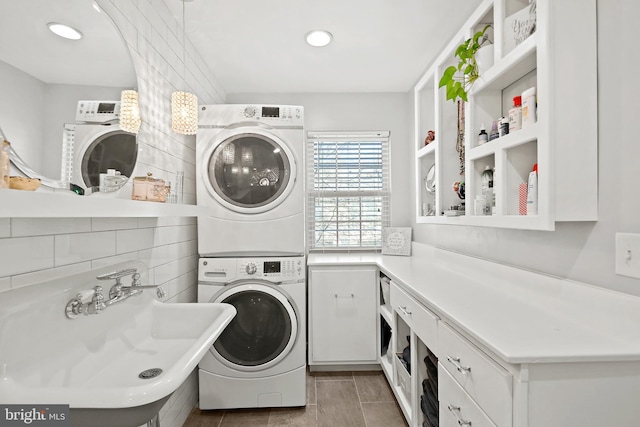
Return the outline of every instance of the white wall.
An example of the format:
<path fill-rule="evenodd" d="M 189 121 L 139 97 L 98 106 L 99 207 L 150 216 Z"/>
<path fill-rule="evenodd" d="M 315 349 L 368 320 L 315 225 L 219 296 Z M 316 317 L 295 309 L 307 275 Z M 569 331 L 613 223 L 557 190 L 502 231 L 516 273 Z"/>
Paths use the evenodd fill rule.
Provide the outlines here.
<path fill-rule="evenodd" d="M 141 259 L 150 267 L 150 278 L 154 284 L 162 284 L 168 292 L 166 302 L 195 302 L 197 290 L 197 235 L 195 218 L 136 218 L 135 211 L 122 213 L 128 218 L 70 218 L 50 219 L 0 218 L 0 292 L 44 281 L 49 279 L 130 259 Z M 202 103 L 221 103 L 226 95 L 191 44 L 187 41 L 186 82 L 182 77 L 182 33 L 179 23 L 174 20 L 164 2 L 159 0 L 97 0 L 98 4 L 113 20 L 122 33 L 131 53 L 138 78 L 138 86 L 143 123 L 138 139 L 140 150 L 135 175 L 151 172 L 158 177 L 172 180 L 176 170 L 185 170 L 185 201 L 195 203 L 195 138 L 178 135 L 170 131 L 170 95 L 176 89 L 193 91 Z M 163 427 L 180 427 L 197 401 L 197 375 L 192 375 L 174 394 L 160 412 Z"/>
<path fill-rule="evenodd" d="M 0 119 L 0 125 L 7 140 L 11 143 L 22 159 L 26 162 L 35 170 L 42 170 L 42 157 L 39 143 L 44 135 L 44 123 L 40 120 L 30 120 L 35 117 L 42 118 L 46 96 L 46 84 L 39 80 L 0 60 Z"/>
<path fill-rule="evenodd" d="M 633 0 L 606 1 L 598 0 L 598 17 L 599 177 L 599 220 L 594 223 L 558 223 L 554 232 L 522 231 L 485 228 L 413 224 L 415 240 L 459 252 L 636 295 L 640 295 L 640 280 L 614 275 L 614 241 L 616 232 L 640 233 L 640 178 L 640 144 L 637 140 L 638 109 L 637 102 L 640 97 L 640 88 L 634 81 L 634 73 L 640 66 L 640 53 L 637 48 L 637 17 L 640 13 L 640 3 Z M 566 126 L 581 126 L 578 122 Z M 575 154 L 579 162 L 580 152 Z"/>
<path fill-rule="evenodd" d="M 269 94 L 262 93 L 258 94 L 228 94 L 227 103 L 253 103 L 303 105 L 305 110 L 305 131 L 341 131 L 390 130 L 391 184 L 391 221 L 393 226 L 409 226 L 411 221 L 411 212 L 409 202 L 412 192 L 411 178 L 408 173 L 412 164 L 411 141 L 410 103 L 407 93 L 329 93 Z"/>

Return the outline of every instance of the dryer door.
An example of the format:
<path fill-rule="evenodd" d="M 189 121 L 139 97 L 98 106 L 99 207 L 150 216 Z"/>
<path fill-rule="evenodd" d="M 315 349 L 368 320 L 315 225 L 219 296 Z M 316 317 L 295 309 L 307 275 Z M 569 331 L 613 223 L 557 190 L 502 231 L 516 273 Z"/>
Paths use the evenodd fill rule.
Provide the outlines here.
<path fill-rule="evenodd" d="M 138 148 L 135 134 L 124 131 L 116 125 L 109 126 L 91 125 L 77 125 L 75 132 L 74 150 L 77 151 L 78 165 L 82 181 L 78 183 L 86 188 L 100 186 L 100 173 L 106 173 L 108 169 L 116 169 L 124 176 L 131 177 L 137 160 Z"/>
<path fill-rule="evenodd" d="M 213 355 L 224 364 L 234 369 L 248 371 L 265 369 L 276 364 L 289 354 L 295 342 L 298 331 L 297 315 L 292 305 L 286 296 L 276 287 L 265 282 L 252 281 L 226 286 L 223 291 L 213 298 L 211 302 L 232 304 L 236 309 L 238 313 L 216 341 L 210 350 Z"/>
<path fill-rule="evenodd" d="M 248 214 L 265 212 L 279 205 L 291 193 L 296 177 L 296 163 L 293 155 L 289 148 L 276 134 L 260 128 L 241 127 L 231 130 L 223 131 L 220 135 L 217 143 L 213 143 L 204 159 L 205 163 L 202 169 L 206 175 L 203 179 L 208 190 L 222 205 L 233 211 Z"/>

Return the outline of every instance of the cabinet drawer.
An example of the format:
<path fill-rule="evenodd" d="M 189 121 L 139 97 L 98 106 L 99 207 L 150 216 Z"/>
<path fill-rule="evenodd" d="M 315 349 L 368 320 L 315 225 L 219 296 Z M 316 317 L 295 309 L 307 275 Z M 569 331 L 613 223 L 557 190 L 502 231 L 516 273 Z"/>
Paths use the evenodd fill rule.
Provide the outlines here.
<path fill-rule="evenodd" d="M 439 427 L 497 427 L 451 376 L 440 362 L 438 367 L 439 415 Z"/>
<path fill-rule="evenodd" d="M 395 283 L 391 281 L 391 301 L 393 308 L 398 314 L 434 354 L 438 355 L 437 346 L 438 318 L 432 313 L 404 291 Z"/>
<path fill-rule="evenodd" d="M 510 427 L 512 423 L 512 375 L 484 354 L 467 340 L 441 321 L 438 332 L 438 338 L 440 354 L 439 359 L 442 366 L 481 407 L 495 423 L 501 427 Z"/>

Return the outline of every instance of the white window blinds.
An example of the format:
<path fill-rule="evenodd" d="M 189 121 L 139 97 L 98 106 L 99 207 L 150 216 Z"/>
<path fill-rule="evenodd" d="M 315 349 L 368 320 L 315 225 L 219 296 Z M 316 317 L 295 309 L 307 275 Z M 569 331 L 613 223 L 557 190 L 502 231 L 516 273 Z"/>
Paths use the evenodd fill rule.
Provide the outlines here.
<path fill-rule="evenodd" d="M 389 131 L 378 132 L 309 132 L 307 140 L 308 187 L 308 240 L 310 250 L 329 249 L 373 249 L 381 247 L 382 227 L 388 226 L 390 221 L 389 204 Z"/>

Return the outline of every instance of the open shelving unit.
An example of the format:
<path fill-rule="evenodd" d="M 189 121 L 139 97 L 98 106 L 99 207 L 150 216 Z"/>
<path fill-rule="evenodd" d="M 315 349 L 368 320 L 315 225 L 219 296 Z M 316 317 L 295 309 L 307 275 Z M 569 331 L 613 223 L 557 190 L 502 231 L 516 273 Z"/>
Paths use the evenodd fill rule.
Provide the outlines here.
<path fill-rule="evenodd" d="M 91 196 L 80 196 L 69 193 L 19 191 L 21 190 L 2 189 L 0 193 L 0 218 L 14 217 L 31 218 L 50 218 L 107 217 L 193 217 L 201 215 L 207 215 L 209 211 L 207 207 L 192 205 L 162 203 L 146 201 L 139 201 L 99 195 Z"/>
<path fill-rule="evenodd" d="M 554 230 L 556 221 L 596 221 L 598 197 L 597 120 L 597 53 L 595 0 L 568 0 L 560 2 L 537 0 L 536 31 L 514 47 L 508 46 L 512 17 L 530 7 L 528 0 L 484 0 L 414 87 L 414 107 L 416 207 L 416 222 L 543 230 Z M 444 69 L 453 63 L 456 46 L 487 24 L 493 27 L 494 64 L 479 77 L 469 92 L 469 99 L 465 105 L 464 174 L 460 175 L 460 160 L 455 149 L 457 136 L 457 104 L 446 99 L 445 88 L 437 88 Z M 537 120 L 535 124 L 478 146 L 477 136 L 482 125 L 489 131 L 493 121 L 508 114 L 513 98 L 532 86 L 537 88 Z M 538 164 L 538 215 L 521 215 L 519 211 L 519 185 L 527 181 L 534 164 Z M 481 176 L 486 167 L 495 168 L 493 179 L 496 209 L 492 215 L 474 215 L 474 196 L 481 194 Z M 465 181 L 465 213 L 461 216 L 447 216 L 449 210 L 460 201 L 452 188 L 454 181 Z M 426 191 L 425 177 L 433 164 L 436 171 L 436 193 Z M 435 141 L 424 147 L 424 141 L 428 130 L 435 130 Z M 562 30 L 562 37 L 550 38 Z"/>

